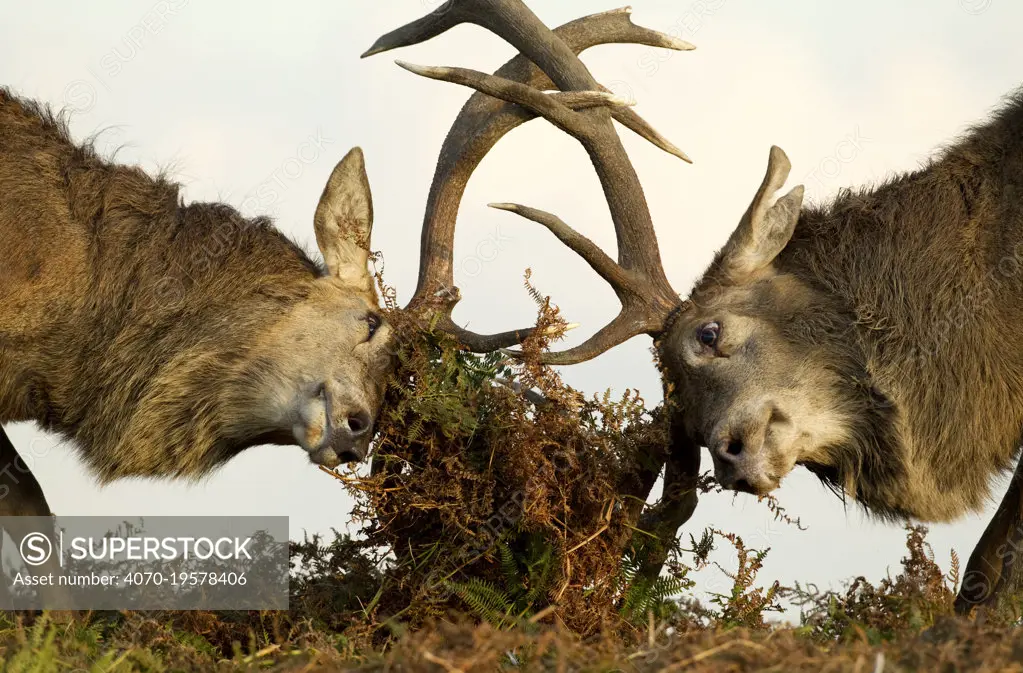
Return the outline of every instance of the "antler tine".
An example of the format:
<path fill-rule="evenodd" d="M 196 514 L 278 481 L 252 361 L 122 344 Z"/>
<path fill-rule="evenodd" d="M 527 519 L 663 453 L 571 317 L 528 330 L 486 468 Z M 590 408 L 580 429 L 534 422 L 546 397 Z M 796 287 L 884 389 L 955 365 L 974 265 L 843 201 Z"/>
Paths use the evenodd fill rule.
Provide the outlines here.
<path fill-rule="evenodd" d="M 491 207 L 512 212 L 544 226 L 562 242 L 586 261 L 594 271 L 610 284 L 622 304 L 621 312 L 611 323 L 580 345 L 565 351 L 543 353 L 542 360 L 546 365 L 569 365 L 589 360 L 637 335 L 660 332 L 664 323 L 657 317 L 651 319 L 643 305 L 644 280 L 634 272 L 622 268 L 588 238 L 580 234 L 554 215 L 544 211 L 515 204 L 490 204 Z M 506 354 L 518 357 L 520 352 L 505 350 Z"/>
<path fill-rule="evenodd" d="M 626 42 L 681 51 L 694 50 L 695 46 L 681 39 L 656 31 L 637 26 L 628 20 L 632 8 L 627 7 L 592 15 L 566 24 L 561 29 L 572 29 L 574 34 L 569 36 L 554 31 L 570 46 L 578 40 L 594 42 L 580 48 L 573 48 L 577 54 L 590 46 L 615 42 Z M 364 58 L 398 48 L 415 45 L 429 40 L 462 23 L 470 22 L 491 29 L 479 22 L 478 11 L 506 5 L 502 2 L 484 5 L 480 3 L 461 0 L 450 0 L 428 15 L 399 28 L 379 38 L 361 57 Z M 618 38 L 603 31 L 609 20 L 616 21 L 623 17 L 628 21 L 629 35 Z"/>
<path fill-rule="evenodd" d="M 587 130 L 582 120 L 567 103 L 574 104 L 580 110 L 587 110 L 606 105 L 629 105 L 627 101 L 607 92 L 597 91 L 574 91 L 557 93 L 548 95 L 528 85 L 466 68 L 421 66 L 401 61 L 395 61 L 399 66 L 421 76 L 467 86 L 486 94 L 521 106 L 546 119 L 561 129 L 573 135 L 583 135 Z"/>
<path fill-rule="evenodd" d="M 596 83 L 574 55 L 601 43 L 633 43 L 685 51 L 694 47 L 679 39 L 632 24 L 629 8 L 610 11 L 581 18 L 550 31 L 518 0 L 451 0 L 430 15 L 380 38 L 365 56 L 425 41 L 463 22 L 476 23 L 509 40 L 523 52 L 497 71 L 498 76 L 542 91 L 557 86 L 565 92 L 548 97 L 570 111 L 597 107 L 603 116 L 604 135 L 614 136 L 611 151 L 599 149 L 607 138 L 591 138 L 586 144 L 607 192 L 609 183 L 624 183 L 625 198 L 608 198 L 619 239 L 620 260 L 625 268 L 639 270 L 642 277 L 652 268 L 652 289 L 646 293 L 646 310 L 636 313 L 661 314 L 679 302 L 664 277 L 644 198 L 638 180 L 608 119 L 608 114 L 662 149 L 688 161 L 687 157 L 629 108 L 618 107 L 623 101 L 595 96 L 593 92 L 608 90 Z M 469 349 L 482 352 L 519 343 L 531 333 L 530 328 L 496 335 L 479 335 L 457 327 L 449 317 L 460 296 L 454 285 L 452 260 L 455 218 L 468 179 L 485 155 L 507 132 L 538 115 L 531 111 L 478 92 L 466 103 L 448 134 L 440 155 L 424 219 L 419 285 L 409 307 L 427 305 L 442 314 L 436 324 L 458 336 Z M 553 67 L 536 53 L 537 49 L 554 53 L 554 61 L 568 61 L 567 67 Z M 555 81 L 530 61 L 531 57 L 554 74 Z M 645 239 L 649 248 L 636 254 L 628 251 L 637 249 Z M 647 315 L 643 325 L 661 324 Z M 615 170 L 625 164 L 624 181 Z"/>
<path fill-rule="evenodd" d="M 510 203 L 491 203 L 490 207 L 515 213 L 544 226 L 549 230 L 563 243 L 581 257 L 605 280 L 614 288 L 620 299 L 624 300 L 623 294 L 631 289 L 633 278 L 593 242 L 570 227 L 555 215 L 537 209 Z"/>
<path fill-rule="evenodd" d="M 693 163 L 687 154 L 673 144 L 657 131 L 631 108 L 616 107 L 611 109 L 612 118 L 664 151 L 677 157 L 688 163 Z"/>
<path fill-rule="evenodd" d="M 590 360 L 635 336 L 660 330 L 663 321 L 645 316 L 632 305 L 623 306 L 619 314 L 611 321 L 583 343 L 578 346 L 563 351 L 544 353 L 541 359 L 543 363 L 550 365 L 573 365 Z M 518 358 L 522 357 L 522 352 L 502 348 L 502 352 L 509 356 Z"/>

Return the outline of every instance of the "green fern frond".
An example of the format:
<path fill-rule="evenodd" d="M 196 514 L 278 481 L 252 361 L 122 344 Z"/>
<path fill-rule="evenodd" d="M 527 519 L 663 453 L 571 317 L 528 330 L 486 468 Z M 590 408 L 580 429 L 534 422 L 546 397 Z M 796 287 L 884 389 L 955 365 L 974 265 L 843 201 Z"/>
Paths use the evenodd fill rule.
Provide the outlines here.
<path fill-rule="evenodd" d="M 666 600 L 690 587 L 692 581 L 683 576 L 675 577 L 669 577 L 663 576 L 658 578 L 652 590 L 653 597 L 659 602 Z"/>
<path fill-rule="evenodd" d="M 510 595 L 514 595 L 522 591 L 522 581 L 518 564 L 510 547 L 505 542 L 498 542 L 497 545 L 502 571 L 504 575 L 507 590 Z"/>
<path fill-rule="evenodd" d="M 449 589 L 456 595 L 474 612 L 476 616 L 495 625 L 500 625 L 507 621 L 506 615 L 514 609 L 513 601 L 505 592 L 489 582 L 478 578 L 470 578 L 467 582 L 461 583 L 450 581 L 446 583 Z"/>
<path fill-rule="evenodd" d="M 526 605 L 532 606 L 551 592 L 556 566 L 555 548 L 549 542 L 537 536 L 531 536 L 528 547 L 528 580 L 530 588 L 525 597 Z"/>
<path fill-rule="evenodd" d="M 620 612 L 623 616 L 632 617 L 636 615 L 642 615 L 653 600 L 652 593 L 653 588 L 647 579 L 640 576 L 630 585 L 623 598 Z"/>
<path fill-rule="evenodd" d="M 425 434 L 424 429 L 425 424 L 423 418 L 419 416 L 416 416 L 408 429 L 407 439 L 413 443 L 421 441 Z"/>

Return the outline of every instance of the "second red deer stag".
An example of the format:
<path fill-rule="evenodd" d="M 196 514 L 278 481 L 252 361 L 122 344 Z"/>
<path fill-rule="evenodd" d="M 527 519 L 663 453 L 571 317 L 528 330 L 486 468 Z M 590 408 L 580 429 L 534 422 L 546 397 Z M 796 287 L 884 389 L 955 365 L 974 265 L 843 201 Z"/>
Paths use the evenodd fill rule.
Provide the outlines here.
<path fill-rule="evenodd" d="M 613 287 L 623 306 L 619 315 L 580 346 L 546 356 L 549 364 L 565 365 L 588 360 L 640 333 L 653 336 L 663 370 L 666 392 L 676 407 L 665 497 L 648 518 L 660 534 L 673 536 L 695 507 L 701 445 L 710 449 L 718 481 L 728 488 L 762 494 L 772 491 L 797 464 L 806 467 L 842 496 L 856 501 L 879 518 L 948 521 L 983 507 L 993 479 L 1019 460 L 1023 405 L 1023 95 L 1015 94 L 997 113 L 917 171 L 896 176 L 876 188 L 842 193 L 827 205 L 803 208 L 801 185 L 779 196 L 791 168 L 782 149 L 771 147 L 766 175 L 738 227 L 685 301 L 667 283 L 641 185 L 612 124 L 613 118 L 674 155 L 684 155 L 599 85 L 576 55 L 596 44 L 629 42 L 683 50 L 691 45 L 633 25 L 626 10 L 594 15 L 550 31 L 520 0 L 451 0 L 429 15 L 379 39 L 368 54 L 421 43 L 461 23 L 476 23 L 510 42 L 521 54 L 492 75 L 464 69 L 404 66 L 415 73 L 476 88 L 445 141 L 426 212 L 418 297 L 435 299 L 448 327 L 472 350 L 487 351 L 518 344 L 529 330 L 482 336 L 454 326 L 449 315 L 459 295 L 453 285 L 451 253 L 458 204 L 470 175 L 492 146 L 516 126 L 540 116 L 581 141 L 603 185 L 617 235 L 618 261 L 553 215 L 519 205 L 495 204 L 545 226 Z M 970 559 L 956 606 L 961 611 L 993 600 L 1005 587 L 1023 539 L 1023 467 L 1017 475 Z"/>

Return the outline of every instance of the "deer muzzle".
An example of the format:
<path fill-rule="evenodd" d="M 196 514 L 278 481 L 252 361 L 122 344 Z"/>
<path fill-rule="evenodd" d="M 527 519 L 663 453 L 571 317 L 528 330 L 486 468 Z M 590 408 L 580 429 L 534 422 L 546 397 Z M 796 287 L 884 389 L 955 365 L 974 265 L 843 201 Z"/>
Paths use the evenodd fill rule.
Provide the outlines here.
<path fill-rule="evenodd" d="M 296 442 L 309 453 L 312 462 L 332 469 L 343 463 L 360 462 L 366 458 L 373 432 L 373 416 L 366 406 L 333 392 L 328 384 L 321 384 L 311 397 L 303 401 L 292 429 Z"/>
<path fill-rule="evenodd" d="M 724 428 L 712 434 L 714 439 L 709 446 L 715 468 L 716 479 L 724 488 L 763 496 L 778 487 L 782 475 L 778 474 L 771 454 L 775 447 L 767 446 L 771 421 L 776 415 L 773 408 L 767 405 L 752 413 L 744 414 L 725 424 Z"/>

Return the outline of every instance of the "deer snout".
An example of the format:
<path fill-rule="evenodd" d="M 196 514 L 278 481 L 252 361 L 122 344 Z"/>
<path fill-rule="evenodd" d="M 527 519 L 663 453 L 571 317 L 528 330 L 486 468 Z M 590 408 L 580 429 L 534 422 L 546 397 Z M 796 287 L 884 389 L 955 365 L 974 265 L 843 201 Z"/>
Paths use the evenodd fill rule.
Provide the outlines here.
<path fill-rule="evenodd" d="M 329 456 L 330 451 L 336 455 L 339 463 L 350 463 L 363 461 L 368 453 L 369 443 L 372 433 L 372 418 L 367 410 L 361 409 L 344 415 L 322 449 Z"/>
<path fill-rule="evenodd" d="M 715 433 L 716 439 L 710 447 L 718 482 L 725 488 L 760 495 L 766 494 L 778 486 L 780 478 L 770 470 L 772 465 L 765 442 L 771 419 L 776 415 L 772 407 L 768 407 L 751 414 L 738 418 L 724 429 Z"/>
<path fill-rule="evenodd" d="M 297 441 L 309 454 L 313 462 L 331 468 L 343 463 L 360 462 L 366 458 L 373 429 L 373 416 L 367 406 L 351 400 L 332 391 L 328 384 L 320 384 L 308 399 L 302 401 L 293 430 Z"/>

